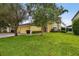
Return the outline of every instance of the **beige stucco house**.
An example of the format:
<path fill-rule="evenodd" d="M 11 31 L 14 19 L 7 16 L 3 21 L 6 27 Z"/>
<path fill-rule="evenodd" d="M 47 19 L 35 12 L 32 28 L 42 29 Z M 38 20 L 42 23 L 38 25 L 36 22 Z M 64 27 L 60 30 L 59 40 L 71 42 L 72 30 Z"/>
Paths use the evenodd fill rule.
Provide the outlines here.
<path fill-rule="evenodd" d="M 35 26 L 30 24 L 30 23 L 28 24 L 23 24 L 18 26 L 18 28 L 17 32 L 23 34 L 21 33 L 25 34 L 29 32 L 27 31 L 31 31 L 28 33 L 37 32 L 41 32 L 41 27 Z M 46 30 L 46 32 L 50 32 L 52 28 L 52 24 L 48 24 Z"/>
<path fill-rule="evenodd" d="M 18 30 L 16 31 L 19 33 L 24 33 L 25 34 L 29 32 L 27 31 L 31 31 L 28 33 L 37 32 L 41 32 L 41 27 L 35 26 L 30 23 L 26 23 L 28 24 L 22 24 L 18 26 Z M 61 19 L 60 17 L 60 21 L 54 22 L 50 22 L 48 23 L 46 29 L 45 27 L 45 32 L 50 32 L 52 30 L 56 31 L 61 30 Z"/>
<path fill-rule="evenodd" d="M 36 32 L 41 32 L 41 27 L 36 26 L 31 24 L 31 22 L 27 23 L 23 23 L 25 22 L 27 21 L 22 22 L 18 27 L 17 32 L 17 33 L 22 34 L 27 34 L 29 30 L 29 33 Z M 51 22 L 48 23 L 46 28 L 45 31 L 46 32 L 50 32 L 52 30 L 56 31 L 61 30 L 61 19 L 60 17 L 60 21 L 55 22 L 51 23 Z M 12 32 L 13 29 L 8 27 L 7 28 L 7 32 Z"/>

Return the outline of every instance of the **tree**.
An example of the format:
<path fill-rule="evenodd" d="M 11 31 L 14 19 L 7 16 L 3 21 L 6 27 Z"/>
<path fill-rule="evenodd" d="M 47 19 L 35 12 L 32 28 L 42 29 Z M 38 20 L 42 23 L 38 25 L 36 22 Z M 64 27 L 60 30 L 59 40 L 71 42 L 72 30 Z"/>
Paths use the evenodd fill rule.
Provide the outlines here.
<path fill-rule="evenodd" d="M 2 30 L 7 29 L 5 28 L 9 26 L 4 20 L 0 20 L 0 32 L 2 32 Z"/>
<path fill-rule="evenodd" d="M 14 32 L 16 37 L 17 36 L 17 29 L 19 24 L 22 20 L 24 20 L 25 17 L 26 15 L 26 12 L 25 9 L 24 9 L 22 4 L 15 3 L 15 4 L 3 4 L 3 7 L 4 7 L 3 12 L 0 14 L 0 16 L 2 16 L 3 19 L 9 24 L 9 26 L 14 28 Z M 6 11 L 5 10 L 6 10 Z M 5 12 L 4 11 L 5 11 Z"/>
<path fill-rule="evenodd" d="M 58 18 L 61 18 L 59 16 L 66 12 L 67 12 L 69 11 L 65 9 L 61 6 L 62 7 L 58 7 L 55 3 L 48 4 L 50 3 L 38 3 L 40 4 L 33 3 L 35 4 L 31 3 L 33 4 L 26 4 L 29 15 L 31 15 L 32 16 L 34 20 L 33 19 L 33 24 L 37 26 L 41 26 L 41 30 L 43 34 L 44 30 L 44 27 L 45 29 L 49 21 L 52 23 L 55 22 L 58 24 L 58 30 L 59 28 L 59 24 L 61 21 L 62 20 Z"/>
<path fill-rule="evenodd" d="M 33 9 L 34 8 L 34 11 L 32 12 L 33 13 L 34 22 L 33 22 L 36 26 L 41 26 L 42 27 L 42 34 L 44 32 L 44 29 L 47 25 L 49 21 L 53 23 L 53 22 L 56 22 L 58 24 L 58 28 L 59 28 L 59 22 L 61 22 L 61 19 L 59 19 L 59 16 L 65 12 L 68 12 L 68 10 L 64 9 L 62 6 L 61 7 L 57 7 L 57 5 L 53 3 L 52 4 L 47 4 L 47 3 L 40 3 L 40 4 L 31 4 L 30 8 L 34 5 Z M 39 6 L 40 6 L 40 7 Z M 31 10 L 31 9 L 30 10 Z"/>
<path fill-rule="evenodd" d="M 57 25 L 59 31 L 60 25 L 61 22 L 62 24 L 61 17 L 60 17 L 63 13 L 68 12 L 68 10 L 63 8 L 64 7 L 60 6 L 58 7 L 55 3 L 54 7 L 55 7 L 53 10 L 54 19 L 53 17 L 54 21 L 55 23 L 56 21 Z"/>
<path fill-rule="evenodd" d="M 7 11 L 5 7 L 4 9 L 4 5 L 6 5 L 1 3 L 0 6 L 0 32 L 2 32 L 8 25 L 9 24 L 5 21 L 4 20 L 5 16 L 4 18 L 4 14 L 7 14 Z"/>
<path fill-rule="evenodd" d="M 41 30 L 43 35 L 44 30 L 43 30 L 46 25 L 48 20 L 46 20 L 47 15 L 46 17 L 44 10 L 39 8 L 35 11 L 34 16 L 34 22 L 33 23 L 37 26 L 41 26 Z M 41 10 L 42 10 L 42 11 L 41 12 Z"/>
<path fill-rule="evenodd" d="M 47 23 L 48 25 L 49 21 L 53 21 L 53 7 L 52 9 L 53 4 L 38 4 L 36 9 L 33 15 L 34 20 L 33 23 L 34 24 L 37 26 L 41 26 L 41 30 L 42 34 L 44 33 L 44 29 L 47 28 Z M 39 8 L 39 6 L 40 6 L 40 7 Z"/>

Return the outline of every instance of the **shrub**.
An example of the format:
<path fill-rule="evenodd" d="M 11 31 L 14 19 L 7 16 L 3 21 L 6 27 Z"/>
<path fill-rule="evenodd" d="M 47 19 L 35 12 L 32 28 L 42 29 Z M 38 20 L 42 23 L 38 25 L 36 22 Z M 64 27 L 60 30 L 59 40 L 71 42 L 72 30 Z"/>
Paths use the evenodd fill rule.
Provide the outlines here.
<path fill-rule="evenodd" d="M 73 31 L 73 32 L 75 35 L 79 35 L 79 18 L 78 18 L 74 20 L 72 25 Z"/>

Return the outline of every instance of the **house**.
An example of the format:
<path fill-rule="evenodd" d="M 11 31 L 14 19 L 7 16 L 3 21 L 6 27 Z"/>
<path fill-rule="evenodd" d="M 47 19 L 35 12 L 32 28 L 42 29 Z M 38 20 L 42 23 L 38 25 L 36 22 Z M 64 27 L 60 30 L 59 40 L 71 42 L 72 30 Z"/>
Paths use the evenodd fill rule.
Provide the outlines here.
<path fill-rule="evenodd" d="M 23 23 L 18 26 L 18 28 L 17 32 L 20 33 L 26 34 L 27 33 L 37 32 L 41 32 L 41 27 L 36 26 L 31 24 L 33 22 L 29 21 L 28 23 L 23 24 L 25 21 Z M 50 32 L 53 28 L 54 31 L 58 31 L 61 30 L 61 17 L 60 19 L 59 17 L 60 21 L 59 19 L 58 21 L 53 23 L 49 22 L 47 25 L 47 27 L 45 27 L 44 31 L 46 32 Z"/>
<path fill-rule="evenodd" d="M 27 20 L 25 20 L 19 24 L 17 31 L 17 33 L 22 34 L 27 34 L 25 33 L 29 34 L 27 33 L 37 32 L 41 32 L 41 27 L 40 27 L 33 25 L 32 24 L 32 19 L 30 19 L 27 23 Z M 53 28 L 53 31 L 60 31 L 61 29 L 61 18 L 58 18 L 60 19 L 56 22 L 52 22 L 54 23 L 49 22 L 47 25 L 47 27 L 45 27 L 44 31 L 46 32 L 50 32 Z M 11 28 L 7 27 L 6 30 L 8 32 L 14 32 L 13 28 Z"/>
<path fill-rule="evenodd" d="M 22 24 L 18 26 L 18 28 L 17 32 L 23 34 L 25 34 L 28 33 L 26 34 L 30 33 L 31 34 L 33 32 L 41 32 L 41 27 L 35 26 L 30 23 L 26 23 L 28 24 Z M 52 24 L 48 23 L 50 24 L 47 24 L 47 29 L 46 27 L 45 32 L 50 32 L 52 28 Z"/>
<path fill-rule="evenodd" d="M 72 19 L 72 21 L 77 20 L 75 19 L 79 18 L 79 10 Z M 72 25 L 68 26 L 72 28 Z"/>
<path fill-rule="evenodd" d="M 75 19 L 79 18 L 79 10 L 72 19 L 72 21 L 77 20 Z M 68 25 L 70 26 L 67 26 L 68 31 L 72 31 L 72 25 Z"/>

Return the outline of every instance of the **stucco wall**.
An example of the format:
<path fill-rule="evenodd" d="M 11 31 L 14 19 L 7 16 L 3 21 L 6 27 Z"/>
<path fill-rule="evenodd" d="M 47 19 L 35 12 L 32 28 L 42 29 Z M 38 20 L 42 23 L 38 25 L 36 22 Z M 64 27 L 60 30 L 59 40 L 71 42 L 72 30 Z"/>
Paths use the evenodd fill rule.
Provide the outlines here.
<path fill-rule="evenodd" d="M 41 31 L 41 27 L 34 26 L 28 25 L 21 25 L 23 26 L 19 26 L 17 32 L 20 33 L 24 33 L 25 34 L 27 30 L 36 31 Z"/>
<path fill-rule="evenodd" d="M 41 31 L 41 27 L 35 26 L 31 26 L 31 29 L 29 30 L 36 31 Z"/>
<path fill-rule="evenodd" d="M 26 30 L 30 30 L 30 25 L 22 25 L 24 26 L 19 26 L 17 32 L 20 33 L 26 33 Z"/>
<path fill-rule="evenodd" d="M 52 24 L 48 24 L 47 27 L 47 32 L 50 32 L 52 28 Z"/>
<path fill-rule="evenodd" d="M 41 27 L 28 25 L 21 25 L 23 26 L 19 26 L 17 32 L 20 33 L 26 33 L 27 30 L 36 31 L 41 31 Z M 47 32 L 50 32 L 53 27 L 52 28 L 53 24 L 49 24 L 51 23 L 47 24 Z"/>

